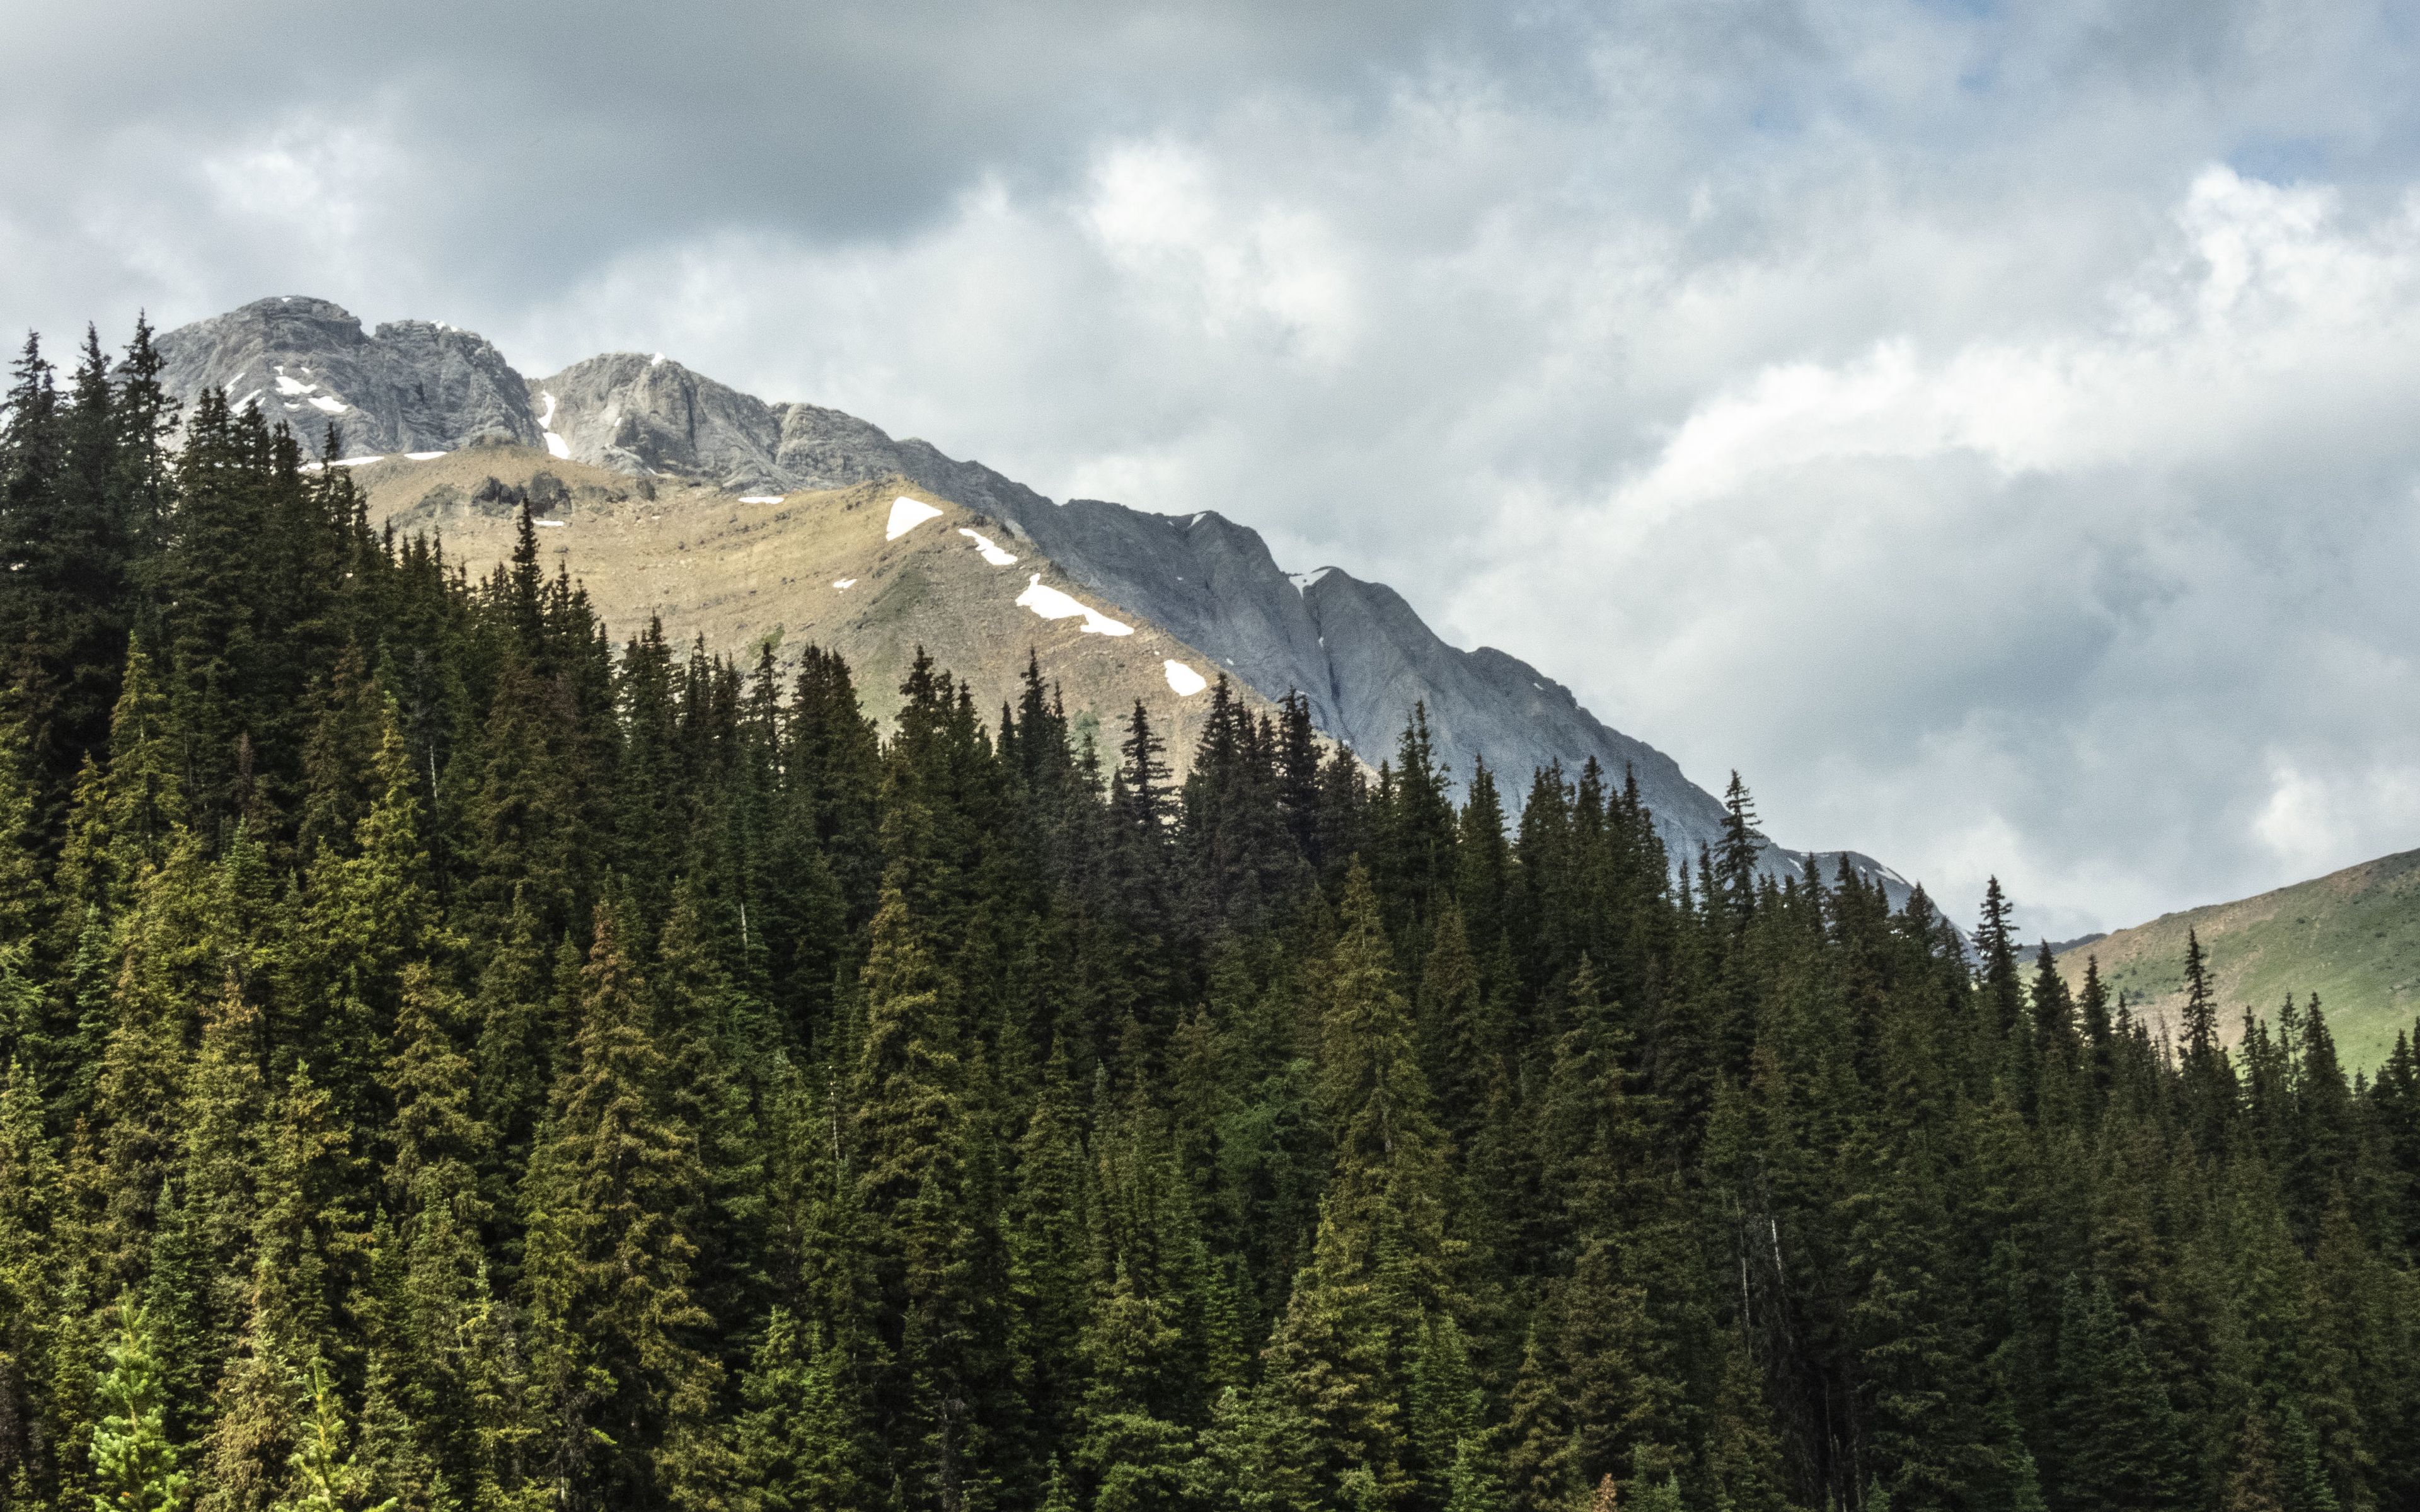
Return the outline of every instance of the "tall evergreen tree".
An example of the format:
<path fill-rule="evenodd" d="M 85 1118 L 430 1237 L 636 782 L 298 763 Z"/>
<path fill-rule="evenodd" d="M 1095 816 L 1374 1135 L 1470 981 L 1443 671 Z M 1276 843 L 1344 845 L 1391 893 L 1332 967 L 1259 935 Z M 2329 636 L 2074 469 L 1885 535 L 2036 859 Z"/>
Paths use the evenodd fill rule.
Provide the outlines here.
<path fill-rule="evenodd" d="M 98 1424 L 92 1442 L 95 1512 L 168 1512 L 183 1504 L 191 1477 L 178 1469 L 179 1452 L 166 1433 L 162 1373 L 146 1333 L 142 1312 L 130 1302 L 121 1305 L 118 1336 L 109 1350 L 110 1369 L 98 1393 L 108 1412 Z"/>
<path fill-rule="evenodd" d="M 947 1508 L 986 1506 L 995 1493 L 988 1450 L 998 1425 L 976 1414 L 999 1384 L 995 1236 L 985 1225 L 989 1157 L 981 1119 L 985 1097 L 942 974 L 936 968 L 897 887 L 887 885 L 863 973 L 866 1028 L 851 1081 L 859 1201 L 872 1227 L 874 1268 L 891 1363 L 877 1405 L 903 1454 L 902 1484 L 908 1506 Z"/>
<path fill-rule="evenodd" d="M 580 990 L 570 1060 L 558 1079 L 520 1198 L 529 1236 L 523 1280 L 530 1318 L 533 1393 L 550 1421 L 543 1472 L 564 1506 L 702 1506 L 712 1503 L 728 1470 L 711 1418 L 721 1371 L 699 1343 L 713 1322 L 690 1293 L 696 1247 L 686 1227 L 705 1183 L 692 1133 L 670 1118 L 667 1057 L 652 1034 L 649 995 L 627 952 L 624 933 L 611 907 L 600 905 Z"/>

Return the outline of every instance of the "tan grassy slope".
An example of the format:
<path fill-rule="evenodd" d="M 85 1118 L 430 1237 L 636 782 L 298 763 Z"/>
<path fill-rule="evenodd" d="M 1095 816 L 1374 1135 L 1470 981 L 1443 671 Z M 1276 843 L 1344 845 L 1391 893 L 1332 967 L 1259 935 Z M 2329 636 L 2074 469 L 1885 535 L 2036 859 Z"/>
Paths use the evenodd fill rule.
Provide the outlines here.
<path fill-rule="evenodd" d="M 2318 993 L 2347 1066 L 2370 1069 L 2383 1059 L 2398 1031 L 2410 1032 L 2420 1009 L 2420 850 L 2393 855 L 2248 899 L 2172 914 L 2064 952 L 2057 961 L 2071 985 L 2081 981 L 2086 956 L 2097 956 L 2106 983 L 2149 1005 L 2154 1023 L 2173 1029 L 2182 998 L 2182 969 L 2188 928 L 2197 933 L 2211 964 L 2229 1037 L 2238 1035 L 2246 1005 L 2271 1018 L 2289 992 L 2302 1001 Z"/>
<path fill-rule="evenodd" d="M 787 662 L 808 642 L 837 650 L 849 661 L 868 713 L 887 722 L 899 707 L 898 686 L 920 644 L 970 688 L 987 723 L 1016 696 L 1030 648 L 1038 653 L 1046 677 L 1061 684 L 1070 717 L 1079 730 L 1096 725 L 1110 760 L 1135 701 L 1143 702 L 1180 772 L 1202 731 L 1211 696 L 1177 692 L 1164 664 L 1171 659 L 1214 681 L 1219 667 L 1205 654 L 1075 583 L 1003 526 L 904 482 L 787 495 L 776 502 L 749 502 L 673 478 L 642 480 L 519 447 L 476 447 L 417 462 L 400 456 L 354 469 L 377 521 L 441 533 L 447 556 L 480 577 L 511 555 L 517 506 L 498 492 L 520 487 L 542 506 L 538 544 L 550 568 L 559 559 L 582 584 L 618 641 L 659 616 L 675 645 L 702 636 L 710 649 L 752 661 L 756 646 L 777 631 Z M 1125 637 L 1085 632 L 1083 618 L 1046 619 L 1016 602 L 1037 573 L 1042 582 L 1133 628 Z M 893 541 L 885 538 L 893 501 L 904 495 L 943 510 Z M 1018 561 L 996 565 L 962 530 L 975 530 Z M 1237 683 L 1233 691 L 1255 710 L 1269 703 Z"/>

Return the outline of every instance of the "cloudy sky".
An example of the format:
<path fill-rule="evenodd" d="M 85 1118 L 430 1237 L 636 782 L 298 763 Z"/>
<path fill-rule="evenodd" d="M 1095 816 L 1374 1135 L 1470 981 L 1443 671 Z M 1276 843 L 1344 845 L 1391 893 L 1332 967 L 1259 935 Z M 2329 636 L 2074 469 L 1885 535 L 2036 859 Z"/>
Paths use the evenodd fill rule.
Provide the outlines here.
<path fill-rule="evenodd" d="M 1778 839 L 1875 852 L 1965 909 L 1996 871 L 2040 930 L 2113 927 L 2420 844 L 2420 39 L 2409 6 L 2187 0 L 1540 3 L 800 5 L 37 5 L 1 0 L 0 320 L 69 335 L 89 316 L 118 339 L 139 306 L 168 326 L 275 292 L 332 297 L 371 321 L 414 315 L 480 329 L 532 374 L 605 348 L 661 349 L 752 393 L 831 403 L 1063 496 L 1102 496 L 1170 513 L 1214 507 L 1261 529 L 1289 568 L 1334 563 L 1396 585 L 1452 640 L 1504 646 L 1568 682 L 1607 721 L 1667 748 L 1708 786 L 1741 767 Z"/>

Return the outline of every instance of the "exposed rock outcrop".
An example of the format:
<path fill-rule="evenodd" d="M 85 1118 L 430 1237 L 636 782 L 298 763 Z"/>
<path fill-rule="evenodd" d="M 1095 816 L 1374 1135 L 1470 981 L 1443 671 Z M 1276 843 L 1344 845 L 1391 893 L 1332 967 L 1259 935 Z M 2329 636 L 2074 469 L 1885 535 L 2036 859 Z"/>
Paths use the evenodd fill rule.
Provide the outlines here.
<path fill-rule="evenodd" d="M 708 481 L 733 493 L 785 489 L 798 485 L 773 463 L 781 424 L 772 407 L 659 356 L 615 352 L 588 359 L 534 384 L 539 409 L 572 458 L 638 475 L 665 474 Z"/>
<path fill-rule="evenodd" d="M 421 319 L 388 322 L 366 333 L 358 318 L 332 301 L 303 297 L 270 298 L 162 335 L 165 385 L 189 400 L 206 388 L 223 388 L 236 407 L 256 402 L 270 418 L 288 423 L 314 452 L 331 423 L 338 427 L 344 451 L 356 455 L 458 449 L 488 439 L 536 445 L 539 438 L 524 380 L 483 336 Z"/>

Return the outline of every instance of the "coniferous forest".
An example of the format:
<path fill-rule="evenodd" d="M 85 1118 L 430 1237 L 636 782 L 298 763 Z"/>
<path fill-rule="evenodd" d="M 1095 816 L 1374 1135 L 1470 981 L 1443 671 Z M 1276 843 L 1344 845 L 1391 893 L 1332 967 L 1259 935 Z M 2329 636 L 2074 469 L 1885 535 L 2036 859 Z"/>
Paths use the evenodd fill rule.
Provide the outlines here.
<path fill-rule="evenodd" d="M 2226 1024 L 2205 985 L 2172 1044 L 2102 991 L 2019 958 L 1996 885 L 1972 931 L 1917 892 L 1900 906 L 1850 874 L 1761 879 L 1745 789 L 1721 848 L 1669 857 L 1622 773 L 1442 773 L 1417 718 L 1375 773 L 1315 738 L 1304 702 L 1258 717 L 1225 687 L 1181 784 L 1141 709 L 1094 742 L 1033 666 L 1016 707 L 988 710 L 921 658 L 893 732 L 876 731 L 836 656 L 768 645 L 733 660 L 597 618 L 535 548 L 473 579 L 431 541 L 374 532 L 345 472 L 218 393 L 178 414 L 142 329 L 54 372 L 30 341 L 14 369 L 0 440 L 0 1498 L 19 1508 L 605 1508 L 1518 1512 L 1569 1509 L 2355 1512 L 2420 1503 L 2420 1072 L 2408 1040 L 2373 1076 L 2347 1075 L 2317 1002 Z"/>

